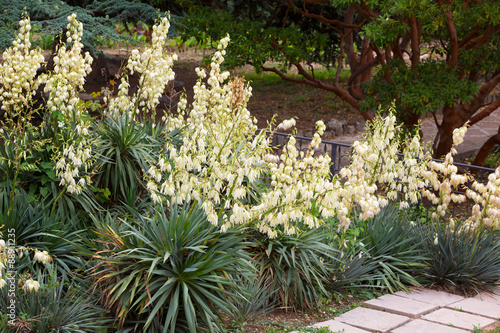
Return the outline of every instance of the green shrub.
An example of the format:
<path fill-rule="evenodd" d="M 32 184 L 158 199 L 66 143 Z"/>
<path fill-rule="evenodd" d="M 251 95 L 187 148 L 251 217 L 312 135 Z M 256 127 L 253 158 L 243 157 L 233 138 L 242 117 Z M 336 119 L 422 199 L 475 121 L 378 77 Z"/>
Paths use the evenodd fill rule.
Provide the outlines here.
<path fill-rule="evenodd" d="M 311 308 L 317 305 L 319 300 L 319 294 L 326 292 L 324 282 L 329 273 L 326 263 L 334 259 L 334 254 L 336 250 L 325 243 L 325 234 L 319 229 L 306 229 L 295 235 L 282 234 L 273 239 L 254 230 L 250 251 L 257 267 L 258 274 L 270 293 L 275 292 L 271 298 L 275 300 L 277 305 L 288 309 Z"/>
<path fill-rule="evenodd" d="M 405 217 L 403 212 L 399 210 L 396 206 L 387 206 L 376 216 L 368 221 L 367 226 L 361 237 L 361 241 L 365 245 L 367 260 L 375 263 L 378 267 L 373 271 L 376 274 L 375 285 L 393 292 L 399 289 L 405 290 L 409 286 L 420 285 L 417 277 L 424 266 L 423 261 L 427 258 L 421 250 L 420 243 L 420 238 L 417 230 L 413 228 Z"/>
<path fill-rule="evenodd" d="M 251 278 L 243 281 L 241 287 L 245 298 L 239 298 L 232 300 L 237 310 L 236 315 L 236 319 L 229 328 L 231 332 L 245 332 L 244 328 L 249 321 L 258 319 L 276 309 L 276 302 L 270 299 L 277 290 L 271 291 L 268 285 L 267 286 L 263 280 L 256 277 Z"/>
<path fill-rule="evenodd" d="M 102 243 L 110 250 L 99 252 L 99 268 L 95 273 L 95 286 L 100 288 L 106 300 L 106 306 L 114 311 L 120 325 L 135 332 L 178 332 L 211 331 L 215 328 L 222 329 L 224 316 L 236 320 L 234 313 L 237 309 L 230 300 L 235 298 L 244 301 L 248 298 L 239 287 L 241 281 L 253 271 L 248 254 L 243 250 L 246 246 L 243 233 L 237 230 L 232 230 L 222 233 L 208 221 L 204 212 L 196 203 L 190 206 L 172 207 L 169 214 L 159 210 L 151 217 L 137 216 L 134 222 L 114 223 L 108 220 L 98 225 L 98 232 L 102 237 Z"/>
<path fill-rule="evenodd" d="M 438 285 L 464 292 L 477 291 L 498 286 L 500 278 L 500 232 L 483 229 L 469 229 L 462 222 L 453 227 L 451 224 L 428 226 L 423 235 L 423 250 L 431 258 L 426 263 L 425 277 L 429 279 L 430 285 Z"/>
<path fill-rule="evenodd" d="M 420 244 L 421 238 L 415 228 L 411 226 L 404 211 L 400 211 L 396 206 L 386 206 L 376 217 L 363 221 L 358 221 L 354 223 L 346 234 L 347 238 L 343 239 L 344 243 L 338 245 L 345 254 L 339 260 L 343 263 L 333 267 L 334 276 L 329 284 L 331 290 L 344 289 L 348 287 L 359 286 L 376 288 L 393 292 L 397 290 L 406 290 L 409 286 L 421 284 L 417 278 L 424 267 L 423 261 L 428 257 L 423 255 Z"/>
<path fill-rule="evenodd" d="M 143 170 L 147 169 L 147 162 L 156 161 L 155 153 L 161 150 L 161 143 L 150 135 L 151 131 L 152 123 L 141 124 L 134 121 L 130 121 L 128 114 L 116 115 L 116 117 L 104 117 L 103 122 L 98 126 L 97 131 L 99 138 L 97 154 L 99 156 L 95 166 L 98 171 L 96 179 L 96 183 L 98 187 L 104 189 L 108 188 L 111 192 L 112 198 L 114 202 L 128 198 L 137 198 L 143 188 Z"/>
<path fill-rule="evenodd" d="M 374 289 L 373 281 L 376 281 L 379 276 L 376 273 L 377 267 L 377 263 L 369 260 L 367 257 L 359 254 L 349 254 L 338 251 L 335 260 L 331 261 L 329 278 L 325 285 L 327 290 L 333 292 L 338 293 L 353 292 L 355 289 L 364 288 Z"/>
<path fill-rule="evenodd" d="M 54 158 L 56 150 L 61 148 L 57 146 L 58 138 L 55 132 L 58 130 L 57 119 L 54 115 L 46 114 L 40 127 L 36 130 L 28 130 L 23 136 L 16 131 L 10 134 L 7 130 L 0 133 L 0 186 L 6 189 L 16 188 L 16 191 L 27 192 L 27 203 L 34 203 L 41 207 L 51 207 L 52 213 L 57 215 L 60 220 L 75 224 L 75 221 L 84 222 L 86 218 L 84 213 L 101 210 L 93 192 L 89 189 L 84 189 L 80 195 L 73 195 L 67 192 L 60 185 L 61 178 L 56 175 L 56 171 Z M 22 150 L 26 151 L 26 156 L 23 155 Z M 67 126 L 75 126 L 75 122 Z"/>
<path fill-rule="evenodd" d="M 13 327 L 7 323 L 13 319 L 8 317 L 10 301 L 9 292 L 9 281 L 4 288 L 0 289 L 0 327 L 10 328 L 11 332 L 26 332 L 47 333 L 52 332 L 91 333 L 98 332 L 111 323 L 111 319 L 107 318 L 104 309 L 96 304 L 96 300 L 85 292 L 85 287 L 75 283 L 69 283 L 65 280 L 57 277 L 55 268 L 45 276 L 36 276 L 36 281 L 41 281 L 39 291 L 26 291 L 17 284 L 16 288 L 15 305 L 16 314 Z M 22 276 L 16 276 L 16 283 L 26 279 Z"/>
<path fill-rule="evenodd" d="M 16 270 L 20 273 L 33 273 L 40 269 L 44 270 L 44 265 L 35 262 L 32 258 L 34 249 L 41 251 L 46 251 L 52 256 L 53 260 L 57 265 L 57 269 L 61 275 L 80 267 L 83 263 L 76 253 L 78 244 L 85 233 L 78 229 L 76 221 L 63 221 L 56 215 L 50 215 L 50 206 L 43 206 L 28 203 L 28 194 L 21 189 L 14 197 L 13 202 L 9 196 L 9 192 L 4 189 L 0 189 L 0 235 L 8 236 L 8 230 L 15 230 L 16 247 L 23 252 L 24 256 L 16 258 Z"/>

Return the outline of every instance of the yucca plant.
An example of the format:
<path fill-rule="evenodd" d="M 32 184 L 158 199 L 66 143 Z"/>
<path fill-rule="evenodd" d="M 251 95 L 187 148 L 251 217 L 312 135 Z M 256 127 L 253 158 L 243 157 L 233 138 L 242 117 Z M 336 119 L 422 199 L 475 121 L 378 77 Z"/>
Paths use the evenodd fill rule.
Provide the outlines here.
<path fill-rule="evenodd" d="M 112 327 L 112 319 L 106 316 L 106 312 L 102 307 L 98 306 L 95 298 L 87 293 L 87 287 L 76 283 L 72 283 L 57 274 L 57 269 L 50 269 L 43 275 L 34 275 L 33 279 L 40 282 L 40 288 L 36 291 L 27 291 L 17 283 L 26 280 L 23 275 L 16 276 L 16 295 L 15 302 L 16 317 L 13 321 L 6 316 L 0 317 L 0 326 L 6 328 L 1 332 L 34 332 L 41 333 L 56 332 L 87 333 L 100 332 L 107 327 Z M 0 290 L 0 313 L 9 313 L 8 307 L 11 306 L 8 285 Z"/>
<path fill-rule="evenodd" d="M 234 304 L 238 310 L 236 313 L 237 319 L 233 324 L 230 331 L 236 331 L 240 330 L 245 333 L 244 327 L 249 321 L 257 319 L 271 312 L 276 309 L 276 301 L 271 300 L 272 296 L 276 293 L 277 290 L 272 291 L 265 283 L 263 279 L 259 279 L 255 277 L 242 281 L 241 289 L 245 292 L 242 294 L 246 299 L 238 298 L 233 300 Z"/>
<path fill-rule="evenodd" d="M 107 116 L 103 117 L 103 121 L 98 125 L 97 130 L 99 137 L 97 156 L 96 169 L 98 172 L 96 179 L 96 183 L 98 187 L 104 189 L 108 188 L 111 193 L 113 202 L 117 202 L 131 196 L 137 198 L 142 188 L 143 179 L 142 178 L 143 170 L 147 170 L 147 161 L 156 161 L 156 155 L 161 149 L 161 142 L 151 135 L 152 122 L 141 123 L 131 120 L 127 113 L 121 115 L 116 114 L 112 117 Z"/>
<path fill-rule="evenodd" d="M 277 238 L 272 239 L 254 230 L 251 239 L 253 243 L 249 250 L 257 267 L 259 277 L 267 288 L 269 293 L 273 293 L 271 299 L 276 300 L 276 305 L 286 309 L 311 308 L 318 304 L 319 297 L 318 293 L 325 292 L 324 282 L 328 274 L 327 263 L 334 259 L 335 249 L 325 243 L 325 234 L 319 229 L 311 229 L 305 228 L 301 232 L 294 235 L 281 234 Z"/>
<path fill-rule="evenodd" d="M 500 279 L 500 231 L 496 230 L 476 229 L 469 228 L 459 221 L 455 226 L 449 224 L 443 225 L 427 225 L 422 234 L 423 242 L 422 249 L 431 258 L 425 261 L 426 265 L 424 275 L 429 281 L 430 285 L 439 285 L 452 290 L 457 290 L 465 293 L 497 287 Z"/>
<path fill-rule="evenodd" d="M 420 285 L 418 278 L 419 272 L 423 271 L 425 257 L 420 246 L 422 241 L 417 229 L 411 226 L 404 211 L 400 211 L 397 206 L 390 205 L 383 208 L 381 212 L 373 218 L 363 221 L 358 221 L 352 224 L 350 228 L 357 228 L 357 237 L 352 239 L 348 247 L 344 248 L 345 244 L 339 244 L 345 254 L 344 259 L 352 262 L 339 268 L 346 269 L 353 269 L 361 274 L 356 280 L 352 272 L 345 271 L 340 273 L 351 277 L 353 283 L 385 290 L 392 292 L 399 290 L 406 290 L 409 286 Z M 339 285 L 333 280 L 331 286 L 334 290 Z"/>
<path fill-rule="evenodd" d="M 325 284 L 326 290 L 343 295 L 347 291 L 351 292 L 356 289 L 365 288 L 374 289 L 373 281 L 376 281 L 378 277 L 376 273 L 377 263 L 370 260 L 359 252 L 356 254 L 351 254 L 350 251 L 346 252 L 340 251 L 336 253 L 335 260 L 331 261 L 329 267 L 329 276 Z"/>
<path fill-rule="evenodd" d="M 186 206 L 171 208 L 168 214 L 159 208 L 151 217 L 136 216 L 134 221 L 113 222 L 108 220 L 97 225 L 97 231 L 105 248 L 96 255 L 98 262 L 96 270 L 94 287 L 99 289 L 105 299 L 106 306 L 115 312 L 119 325 L 125 329 L 137 332 L 193 332 L 222 330 L 224 317 L 238 320 L 234 313 L 238 310 L 234 303 L 234 298 L 244 302 L 248 296 L 238 287 L 245 276 L 250 277 L 253 271 L 248 253 L 244 251 L 246 245 L 242 231 L 232 230 L 222 233 L 208 221 L 204 212 L 197 203 Z"/>
<path fill-rule="evenodd" d="M 48 251 L 57 265 L 57 269 L 61 275 L 82 265 L 82 261 L 76 253 L 77 249 L 77 245 L 80 241 L 84 233 L 76 227 L 78 223 L 65 223 L 56 215 L 51 215 L 51 206 L 41 206 L 35 203 L 32 204 L 28 203 L 28 194 L 21 189 L 17 192 L 12 200 L 9 195 L 10 190 L 0 189 L 0 233 L 7 236 L 9 230 L 15 230 L 16 246 L 28 248 L 28 250 L 24 251 L 25 256 L 16 260 L 16 269 L 20 272 L 32 272 L 39 265 L 32 259 L 33 249 Z M 9 214 L 10 207 L 13 208 Z"/>
<path fill-rule="evenodd" d="M 15 187 L 15 191 L 25 191 L 28 195 L 28 202 L 37 204 L 41 206 L 52 206 L 52 214 L 57 214 L 60 220 L 68 222 L 71 220 L 84 222 L 85 218 L 84 213 L 101 209 L 93 193 L 87 188 L 79 195 L 73 195 L 67 192 L 60 185 L 61 180 L 56 174 L 56 169 L 54 160 L 54 150 L 59 149 L 55 132 L 58 126 L 56 117 L 52 117 L 51 113 L 46 113 L 42 124 L 36 128 L 31 128 L 24 137 L 26 147 L 31 147 L 25 156 L 19 156 L 19 151 L 24 149 L 21 143 L 12 144 L 14 140 L 21 141 L 17 133 L 10 133 L 6 131 L 0 134 L 0 184 L 5 184 L 10 188 Z M 11 144 L 4 144 L 9 140 Z"/>

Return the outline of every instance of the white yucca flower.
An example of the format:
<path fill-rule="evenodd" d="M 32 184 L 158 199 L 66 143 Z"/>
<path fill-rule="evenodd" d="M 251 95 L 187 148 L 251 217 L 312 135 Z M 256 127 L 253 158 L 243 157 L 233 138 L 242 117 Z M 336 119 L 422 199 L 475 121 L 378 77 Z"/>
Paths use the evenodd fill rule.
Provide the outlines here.
<path fill-rule="evenodd" d="M 23 288 L 26 292 L 30 292 L 32 291 L 36 292 L 39 290 L 40 286 L 39 282 L 34 280 L 31 278 L 27 280 L 26 280 L 24 285 Z"/>
<path fill-rule="evenodd" d="M 41 263 L 46 264 L 52 261 L 52 259 L 50 255 L 49 255 L 47 251 L 43 251 L 35 250 L 35 253 L 34 258 L 37 262 Z"/>
<path fill-rule="evenodd" d="M 296 125 L 296 123 L 295 119 L 292 118 L 292 119 L 285 120 L 280 124 L 278 126 L 279 129 L 287 130 L 292 127 Z"/>

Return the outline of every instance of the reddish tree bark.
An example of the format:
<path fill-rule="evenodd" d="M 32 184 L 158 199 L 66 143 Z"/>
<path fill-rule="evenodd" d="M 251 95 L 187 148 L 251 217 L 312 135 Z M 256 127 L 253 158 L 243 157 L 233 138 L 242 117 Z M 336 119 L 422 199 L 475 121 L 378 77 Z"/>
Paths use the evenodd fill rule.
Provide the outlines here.
<path fill-rule="evenodd" d="M 484 166 L 484 163 L 490 152 L 493 148 L 496 145 L 500 145 L 500 126 L 498 132 L 498 133 L 490 137 L 483 145 L 480 149 L 473 162 L 471 163 L 474 165 L 480 166 Z"/>

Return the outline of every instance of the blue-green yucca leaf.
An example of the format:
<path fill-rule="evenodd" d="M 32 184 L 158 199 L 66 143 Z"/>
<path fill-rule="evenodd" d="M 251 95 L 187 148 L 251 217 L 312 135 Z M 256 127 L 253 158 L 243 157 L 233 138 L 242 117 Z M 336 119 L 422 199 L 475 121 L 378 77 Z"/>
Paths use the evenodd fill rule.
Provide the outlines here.
<path fill-rule="evenodd" d="M 0 190 L 0 233 L 7 235 L 9 230 L 15 230 L 16 244 L 17 247 L 24 247 L 32 249 L 24 254 L 30 254 L 20 259 L 16 264 L 16 268 L 18 272 L 31 272 L 37 267 L 42 268 L 42 264 L 37 263 L 31 259 L 34 249 L 48 252 L 56 263 L 59 274 L 63 275 L 71 270 L 79 268 L 82 264 L 82 261 L 76 253 L 81 240 L 78 235 L 83 231 L 77 227 L 77 223 L 71 223 L 75 220 L 69 220 L 70 223 L 65 223 L 57 214 L 51 215 L 51 206 L 45 206 L 41 203 L 28 203 L 28 194 L 21 190 L 12 200 L 7 191 Z M 9 215 L 9 209 L 12 203 L 13 211 Z"/>
<path fill-rule="evenodd" d="M 432 225 L 424 229 L 422 233 L 424 241 L 423 248 L 429 255 L 430 259 L 426 261 L 425 277 L 429 279 L 430 284 L 443 286 L 455 290 L 460 290 L 467 293 L 473 290 L 477 291 L 497 287 L 500 277 L 500 232 L 496 230 L 478 229 L 470 229 L 462 222 L 458 222 L 454 228 L 449 225 Z"/>
<path fill-rule="evenodd" d="M 100 140 L 98 144 L 96 169 L 99 172 L 96 179 L 96 182 L 100 188 L 107 188 L 111 191 L 113 199 L 118 202 L 119 198 L 124 200 L 130 197 L 137 197 L 140 190 L 144 189 L 143 183 L 142 170 L 147 170 L 149 162 L 156 161 L 158 152 L 162 150 L 162 146 L 163 142 L 158 134 L 155 136 L 150 135 L 151 131 L 152 123 L 141 124 L 134 121 L 130 121 L 128 114 L 120 115 L 114 117 L 104 117 L 103 123 L 99 125 L 97 130 L 100 136 Z"/>
<path fill-rule="evenodd" d="M 319 229 L 306 229 L 295 235 L 281 235 L 274 239 L 270 239 L 266 236 L 255 231 L 252 237 L 254 244 L 249 248 L 258 270 L 259 278 L 268 288 L 269 293 L 276 291 L 271 298 L 278 306 L 301 308 L 313 307 L 319 300 L 317 288 L 321 292 L 325 292 L 324 283 L 329 275 L 328 263 L 336 258 L 334 254 L 338 251 L 325 243 L 325 233 Z"/>
<path fill-rule="evenodd" d="M 365 259 L 376 264 L 374 286 L 386 289 L 392 292 L 400 289 L 404 290 L 413 285 L 421 285 L 417 278 L 424 267 L 424 262 L 427 258 L 421 250 L 421 240 L 417 230 L 412 229 L 407 220 L 403 211 L 401 211 L 395 206 L 387 206 L 376 216 L 368 221 L 366 227 L 359 240 L 364 243 L 364 250 L 363 254 L 368 257 Z"/>
<path fill-rule="evenodd" d="M 404 290 L 413 285 L 418 285 L 422 282 L 421 273 L 425 267 L 424 260 L 428 259 L 421 249 L 422 240 L 417 230 L 408 223 L 408 217 L 405 212 L 401 211 L 395 206 L 390 205 L 383 208 L 381 212 L 373 218 L 363 221 L 355 221 L 350 227 L 352 232 L 347 232 L 349 248 L 344 248 L 344 244 L 339 244 L 343 249 L 343 254 L 337 262 L 332 263 L 332 276 L 328 286 L 330 290 L 335 291 L 357 287 L 377 288 L 391 291 Z"/>
<path fill-rule="evenodd" d="M 113 250 L 103 252 L 101 259 L 103 269 L 97 273 L 97 283 L 109 297 L 108 307 L 115 308 L 120 325 L 125 325 L 133 320 L 141 322 L 145 330 L 158 324 L 162 327 L 161 331 L 172 332 L 183 327 L 190 331 L 211 330 L 222 325 L 222 314 L 236 318 L 235 314 L 238 310 L 230 300 L 243 298 L 243 293 L 239 291 L 241 276 L 250 276 L 253 270 L 248 253 L 243 250 L 247 245 L 242 231 L 234 230 L 222 233 L 208 221 L 204 212 L 197 203 L 181 207 L 171 206 L 169 214 L 159 208 L 149 218 L 138 214 L 130 221 L 121 221 L 121 229 L 112 232 L 102 224 L 98 227 L 104 243 L 113 241 Z"/>
<path fill-rule="evenodd" d="M 63 276 L 57 274 L 58 269 L 54 267 L 41 274 L 34 274 L 33 279 L 40 282 L 41 288 L 36 292 L 26 292 L 21 288 L 16 289 L 16 318 L 15 325 L 12 330 L 20 330 L 28 325 L 32 332 L 64 332 L 87 333 L 96 332 L 107 326 L 111 325 L 112 321 L 102 307 L 97 304 L 97 299 L 87 292 L 87 286 L 76 282 L 76 280 L 70 281 Z M 10 300 L 8 288 L 1 288 L 0 293 L 0 312 L 7 313 Z M 23 277 L 17 276 L 18 280 Z"/>

